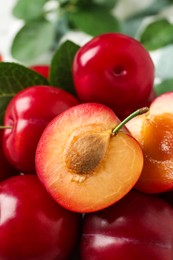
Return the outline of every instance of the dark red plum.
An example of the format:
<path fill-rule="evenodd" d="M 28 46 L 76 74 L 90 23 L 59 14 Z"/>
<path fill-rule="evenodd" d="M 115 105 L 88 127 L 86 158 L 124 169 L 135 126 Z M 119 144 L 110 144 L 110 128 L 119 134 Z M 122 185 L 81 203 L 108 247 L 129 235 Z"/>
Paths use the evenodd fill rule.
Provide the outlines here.
<path fill-rule="evenodd" d="M 20 175 L 8 179 L 0 184 L 0 210 L 1 214 L 0 233 L 0 259 L 3 260 L 11 259 L 32 260 L 65 260 L 69 259 L 75 248 L 78 242 L 80 230 L 80 215 L 66 210 L 58 205 L 50 196 L 40 183 L 36 175 Z"/>
<path fill-rule="evenodd" d="M 173 260 L 173 209 L 165 202 L 161 199 L 153 195 L 148 195 L 135 191 L 130 191 L 123 199 L 106 209 L 98 212 L 87 214 L 85 215 L 84 222 L 83 233 L 81 243 L 81 260 L 93 260 L 97 259 L 102 260 L 144 260 L 148 259 L 157 260 Z"/>

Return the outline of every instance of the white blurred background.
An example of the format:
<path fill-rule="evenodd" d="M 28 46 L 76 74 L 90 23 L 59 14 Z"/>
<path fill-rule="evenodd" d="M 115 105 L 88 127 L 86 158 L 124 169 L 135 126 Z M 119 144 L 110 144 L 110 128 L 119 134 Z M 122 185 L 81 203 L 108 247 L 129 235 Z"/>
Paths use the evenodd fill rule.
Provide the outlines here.
<path fill-rule="evenodd" d="M 10 54 L 10 49 L 12 40 L 14 36 L 19 29 L 22 25 L 22 21 L 19 20 L 15 18 L 12 14 L 12 9 L 16 2 L 16 0 L 0 0 L 0 52 L 6 61 L 11 61 L 13 60 Z"/>
<path fill-rule="evenodd" d="M 14 37 L 16 33 L 22 25 L 24 23 L 20 20 L 15 18 L 12 14 L 12 9 L 16 2 L 16 0 L 0 0 L 0 52 L 2 55 L 5 61 L 14 61 L 10 54 L 10 49 L 13 37 Z M 146 7 L 146 6 L 150 4 L 155 0 L 147 0 L 143 1 L 135 0 L 120 0 L 117 7 L 116 8 L 115 13 L 118 17 L 121 20 Z M 79 39 L 80 43 L 81 43 L 81 38 Z M 70 34 L 69 39 L 71 36 Z"/>

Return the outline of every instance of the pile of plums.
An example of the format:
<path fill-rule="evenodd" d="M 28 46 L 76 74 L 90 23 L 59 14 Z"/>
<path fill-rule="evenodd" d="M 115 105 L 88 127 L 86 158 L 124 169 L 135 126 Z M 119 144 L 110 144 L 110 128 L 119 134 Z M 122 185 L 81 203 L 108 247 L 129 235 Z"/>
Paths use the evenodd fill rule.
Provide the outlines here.
<path fill-rule="evenodd" d="M 16 94 L 9 103 L 5 111 L 4 122 L 0 133 L 0 260 L 70 260 L 74 259 L 89 260 L 173 260 L 173 92 L 165 93 L 157 97 L 154 91 L 154 66 L 149 54 L 143 46 L 136 40 L 126 35 L 115 33 L 109 33 L 100 35 L 92 39 L 78 50 L 74 58 L 72 70 L 76 93 L 76 97 L 65 90 L 52 86 L 39 85 L 27 87 Z M 49 67 L 37 65 L 30 68 L 40 73 L 45 77 L 49 78 Z"/>

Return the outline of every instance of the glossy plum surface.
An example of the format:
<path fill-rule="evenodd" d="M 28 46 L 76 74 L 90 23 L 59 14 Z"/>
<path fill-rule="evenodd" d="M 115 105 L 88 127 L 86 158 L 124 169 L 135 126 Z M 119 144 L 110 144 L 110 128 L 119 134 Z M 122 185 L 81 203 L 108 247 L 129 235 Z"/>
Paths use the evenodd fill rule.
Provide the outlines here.
<path fill-rule="evenodd" d="M 77 94 L 83 102 L 97 102 L 102 103 L 112 108 L 117 115 L 122 118 L 128 109 L 131 112 L 143 103 L 149 96 L 152 89 L 154 78 L 154 65 L 148 53 L 138 41 L 126 35 L 115 33 L 108 33 L 95 37 L 79 49 L 75 56 L 73 66 L 73 76 Z"/>
<path fill-rule="evenodd" d="M 159 198 L 141 193 L 136 191 L 132 191 L 120 201 L 108 208 L 99 212 L 87 214 L 85 215 L 83 232 L 81 246 L 81 260 L 93 260 L 97 259 L 102 260 L 144 260 L 148 259 L 157 260 L 173 260 L 173 209 L 165 202 Z"/>
<path fill-rule="evenodd" d="M 4 125 L 13 127 L 10 129 L 5 129 L 3 139 L 3 146 L 6 156 L 11 163 L 19 170 L 24 173 L 29 173 L 35 171 L 35 152 L 38 141 L 44 129 L 49 122 L 57 115 L 69 108 L 73 106 L 78 104 L 78 100 L 73 96 L 67 92 L 61 89 L 49 86 L 34 86 L 29 88 L 25 89 L 17 94 L 11 101 L 8 106 L 5 114 Z"/>
<path fill-rule="evenodd" d="M 0 260 L 8 260 L 12 259 L 17 260 L 59 260 L 64 259 L 69 260 L 72 253 L 78 241 L 79 235 L 80 219 L 80 215 L 75 214 L 60 207 L 49 195 L 40 183 L 36 175 L 20 175 L 8 179 L 0 184 L 0 210 L 1 214 L 0 231 Z"/>
<path fill-rule="evenodd" d="M 3 149 L 2 145 L 2 141 L 3 131 L 5 131 L 1 129 L 0 132 L 0 182 L 3 181 L 8 178 L 15 175 L 19 174 L 17 170 L 10 164 L 5 155 Z"/>

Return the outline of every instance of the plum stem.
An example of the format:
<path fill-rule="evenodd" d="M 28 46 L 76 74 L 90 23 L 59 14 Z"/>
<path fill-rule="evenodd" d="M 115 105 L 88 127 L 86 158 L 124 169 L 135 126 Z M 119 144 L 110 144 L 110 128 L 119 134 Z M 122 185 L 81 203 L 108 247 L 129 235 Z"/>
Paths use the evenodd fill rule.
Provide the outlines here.
<path fill-rule="evenodd" d="M 14 127 L 12 126 L 0 126 L 0 129 L 12 129 Z"/>
<path fill-rule="evenodd" d="M 144 107 L 139 109 L 138 109 L 131 114 L 126 118 L 112 130 L 112 135 L 116 135 L 119 130 L 129 121 L 133 118 L 137 116 L 145 113 L 149 111 L 149 108 L 148 107 Z"/>

